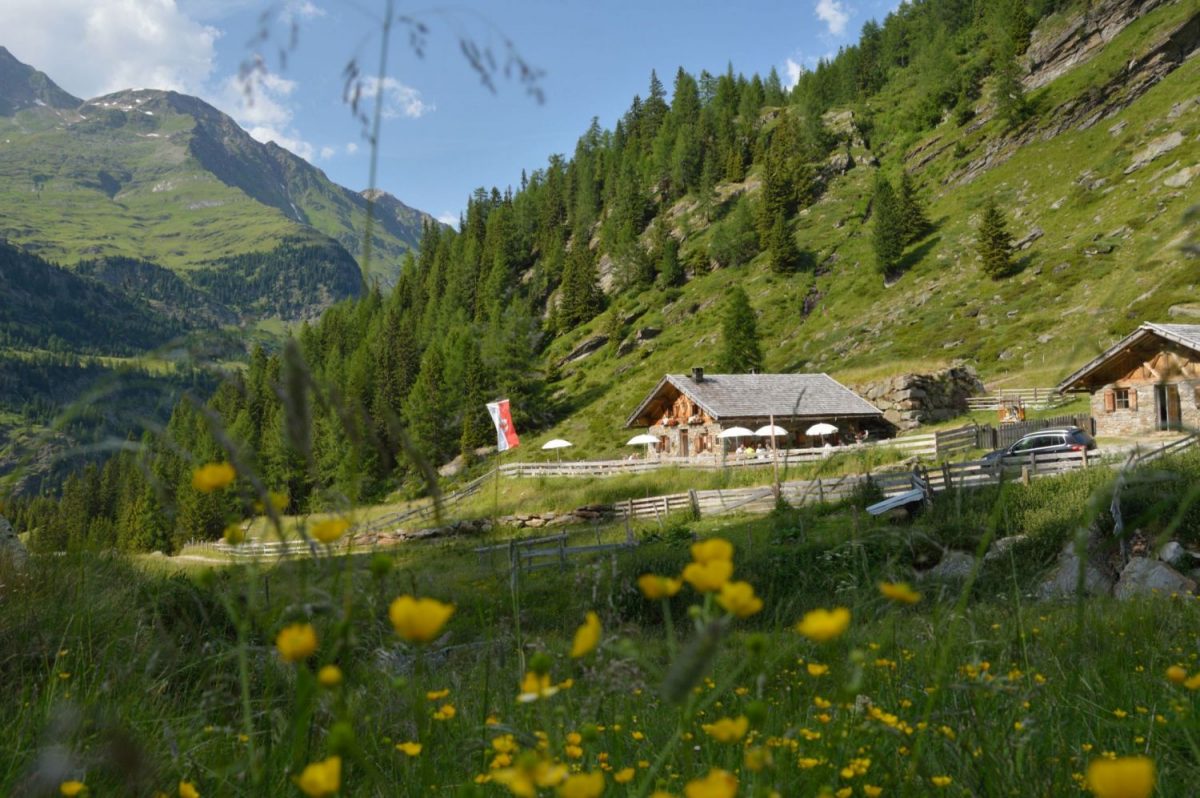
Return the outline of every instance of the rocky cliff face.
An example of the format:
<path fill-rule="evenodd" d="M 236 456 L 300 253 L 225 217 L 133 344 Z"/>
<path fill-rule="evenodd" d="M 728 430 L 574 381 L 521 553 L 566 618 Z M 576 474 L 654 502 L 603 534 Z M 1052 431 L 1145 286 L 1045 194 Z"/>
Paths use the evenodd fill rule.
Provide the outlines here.
<path fill-rule="evenodd" d="M 985 392 L 984 386 L 972 367 L 954 367 L 931 374 L 908 374 L 856 386 L 854 390 L 884 412 L 885 419 L 902 431 L 912 429 L 923 423 L 934 423 L 947 420 L 968 411 L 966 398 Z"/>

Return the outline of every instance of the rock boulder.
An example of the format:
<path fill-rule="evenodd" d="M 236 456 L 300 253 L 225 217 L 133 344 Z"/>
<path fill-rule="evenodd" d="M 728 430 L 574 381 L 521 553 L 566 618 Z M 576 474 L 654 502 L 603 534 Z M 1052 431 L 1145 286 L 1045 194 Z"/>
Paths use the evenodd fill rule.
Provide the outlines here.
<path fill-rule="evenodd" d="M 1173 593 L 1195 593 L 1197 583 L 1163 562 L 1145 557 L 1133 557 L 1122 571 L 1113 593 L 1118 599 L 1129 599 L 1137 596 L 1154 595 L 1169 595 Z"/>

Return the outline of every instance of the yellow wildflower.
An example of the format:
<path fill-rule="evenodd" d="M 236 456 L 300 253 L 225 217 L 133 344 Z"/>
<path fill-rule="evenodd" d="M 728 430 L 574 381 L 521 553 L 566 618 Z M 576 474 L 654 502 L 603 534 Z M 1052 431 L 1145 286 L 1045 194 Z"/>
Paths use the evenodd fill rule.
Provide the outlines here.
<path fill-rule="evenodd" d="M 326 520 L 313 524 L 310 531 L 312 537 L 324 544 L 331 544 L 342 536 L 350 528 L 350 523 L 347 519 L 341 518 L 335 518 Z"/>
<path fill-rule="evenodd" d="M 701 564 L 715 561 L 731 561 L 733 556 L 733 545 L 728 541 L 721 538 L 712 538 L 692 544 L 691 551 L 694 561 Z"/>
<path fill-rule="evenodd" d="M 506 734 L 493 739 L 491 743 L 493 749 L 498 753 L 505 754 L 509 754 L 515 751 L 519 747 L 516 742 L 515 737 L 511 734 Z"/>
<path fill-rule="evenodd" d="M 878 588 L 883 596 L 895 602 L 907 604 L 915 604 L 921 600 L 921 594 L 912 589 L 908 583 L 902 582 L 891 583 L 889 582 L 878 582 Z"/>
<path fill-rule="evenodd" d="M 301 662 L 313 654 L 317 647 L 317 637 L 314 627 L 307 623 L 297 623 L 284 627 L 279 633 L 276 640 L 276 646 L 283 659 L 288 662 Z"/>
<path fill-rule="evenodd" d="M 337 756 L 332 756 L 321 761 L 308 764 L 298 777 L 294 777 L 294 781 L 301 791 L 310 798 L 323 798 L 334 795 L 340 789 L 341 765 L 341 758 Z"/>
<path fill-rule="evenodd" d="M 86 790 L 86 786 L 83 782 L 74 780 L 65 781 L 60 784 L 60 794 L 68 798 L 72 798 L 79 795 Z"/>
<path fill-rule="evenodd" d="M 445 688 L 435 691 L 428 691 L 426 694 L 426 699 L 430 701 L 437 701 L 447 697 L 451 692 L 449 688 Z"/>
<path fill-rule="evenodd" d="M 766 748 L 759 746 L 746 748 L 743 761 L 746 768 L 753 772 L 759 772 L 772 765 L 772 757 L 770 751 Z"/>
<path fill-rule="evenodd" d="M 557 788 L 558 795 L 562 798 L 597 798 L 603 793 L 605 786 L 604 777 L 602 772 L 574 774 L 568 777 Z M 620 781 L 619 774 L 617 780 Z"/>
<path fill-rule="evenodd" d="M 543 698 L 549 698 L 558 692 L 559 688 L 551 683 L 549 674 L 539 675 L 531 671 L 526 673 L 523 679 L 517 700 L 522 703 L 528 703 Z"/>
<path fill-rule="evenodd" d="M 181 780 L 178 787 L 179 798 L 200 798 L 200 793 L 192 783 L 184 780 Z"/>
<path fill-rule="evenodd" d="M 717 601 L 726 610 L 737 617 L 744 618 L 759 612 L 763 606 L 762 600 L 756 596 L 752 585 L 744 581 L 728 582 L 721 586 Z"/>
<path fill-rule="evenodd" d="M 710 724 L 703 724 L 701 728 L 711 737 L 720 743 L 733 743 L 744 737 L 749 727 L 749 722 L 747 716 L 740 716 L 736 718 L 722 718 Z"/>
<path fill-rule="evenodd" d="M 673 596 L 680 590 L 683 580 L 651 574 L 644 574 L 638 578 L 638 585 L 645 598 L 652 600 L 659 600 Z"/>
<path fill-rule="evenodd" d="M 417 599 L 407 594 L 394 600 L 389 607 L 389 618 L 397 634 L 408 642 L 428 643 L 437 637 L 442 628 L 456 610 L 453 604 L 446 604 L 431 598 Z"/>
<path fill-rule="evenodd" d="M 627 783 L 633 780 L 636 772 L 634 768 L 630 767 L 626 767 L 613 774 L 614 781 L 621 784 Z"/>
<path fill-rule="evenodd" d="M 883 793 L 883 788 L 875 785 L 865 784 L 862 787 L 863 794 L 868 798 L 879 798 Z"/>
<path fill-rule="evenodd" d="M 809 675 L 813 677 L 819 677 L 828 673 L 829 669 L 828 665 L 816 663 L 807 663 L 806 668 Z"/>
<path fill-rule="evenodd" d="M 223 539 L 226 544 L 233 546 L 239 545 L 245 541 L 246 535 L 242 527 L 239 523 L 232 523 L 227 526 L 223 533 Z"/>
<path fill-rule="evenodd" d="M 413 741 L 405 741 L 407 742 L 396 743 L 395 748 L 410 757 L 417 757 L 421 752 L 423 747 L 421 743 Z"/>
<path fill-rule="evenodd" d="M 931 782 L 936 786 L 940 788 L 944 788 L 948 786 L 952 783 L 952 777 L 944 775 L 940 776 L 935 776 L 931 778 Z"/>
<path fill-rule="evenodd" d="M 690 584 L 697 592 L 716 592 L 731 578 L 733 571 L 733 563 L 729 560 L 712 560 L 704 563 L 694 562 L 687 565 L 682 572 L 682 578 Z"/>
<path fill-rule="evenodd" d="M 433 717 L 436 720 L 446 720 L 453 719 L 457 713 L 456 709 L 452 704 L 446 703 L 441 706 L 434 712 Z"/>
<path fill-rule="evenodd" d="M 594 612 L 590 611 L 586 614 L 585 621 L 576 631 L 570 656 L 574 658 L 580 658 L 592 652 L 598 645 L 601 637 L 602 629 L 598 615 Z"/>
<path fill-rule="evenodd" d="M 197 468 L 193 471 L 192 482 L 193 488 L 199 492 L 210 493 L 224 488 L 234 481 L 236 474 L 234 467 L 228 463 L 210 463 Z"/>
<path fill-rule="evenodd" d="M 1094 760 L 1089 764 L 1086 776 L 1087 788 L 1098 798 L 1148 798 L 1154 790 L 1156 778 L 1154 762 L 1149 758 L 1139 756 L 1111 759 L 1103 758 Z"/>
<path fill-rule="evenodd" d="M 734 798 L 738 790 L 738 780 L 734 775 L 726 771 L 713 768 L 705 777 L 688 782 L 684 790 L 686 798 Z"/>
<path fill-rule="evenodd" d="M 1183 668 L 1177 665 L 1172 665 L 1166 669 L 1166 677 L 1171 683 L 1179 685 L 1184 683 L 1187 678 L 1187 671 Z"/>
<path fill-rule="evenodd" d="M 826 642 L 836 638 L 843 634 L 850 624 L 851 616 L 850 610 L 841 606 L 832 610 L 819 609 L 807 612 L 795 628 L 797 632 L 817 642 Z"/>
<path fill-rule="evenodd" d="M 335 664 L 329 664 L 324 666 L 319 670 L 317 675 L 318 681 L 323 687 L 331 689 L 340 685 L 343 679 L 343 674 L 341 669 Z"/>
<path fill-rule="evenodd" d="M 1198 673 L 1185 680 L 1182 685 L 1187 689 L 1193 691 L 1199 689 L 1200 689 L 1200 671 Z"/>

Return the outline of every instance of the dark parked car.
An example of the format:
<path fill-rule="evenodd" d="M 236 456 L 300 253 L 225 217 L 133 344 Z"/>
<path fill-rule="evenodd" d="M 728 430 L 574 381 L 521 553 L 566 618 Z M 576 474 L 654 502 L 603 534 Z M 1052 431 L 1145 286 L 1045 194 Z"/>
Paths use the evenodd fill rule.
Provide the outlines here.
<path fill-rule="evenodd" d="M 1006 448 L 994 451 L 984 456 L 984 462 L 991 462 L 1003 457 L 1017 457 L 1028 456 L 1032 453 L 1037 455 L 1087 450 L 1094 450 L 1098 447 L 1091 435 L 1077 427 L 1046 428 L 1027 434 Z"/>

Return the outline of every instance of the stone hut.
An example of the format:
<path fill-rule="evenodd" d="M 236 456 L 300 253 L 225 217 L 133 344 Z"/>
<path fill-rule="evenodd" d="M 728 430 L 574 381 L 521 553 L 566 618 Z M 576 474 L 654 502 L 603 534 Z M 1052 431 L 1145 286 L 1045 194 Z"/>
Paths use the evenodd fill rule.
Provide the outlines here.
<path fill-rule="evenodd" d="M 775 424 L 787 430 L 787 437 L 779 436 L 776 443 L 782 448 L 820 446 L 823 438 L 805 435 L 805 430 L 819 422 L 833 424 L 839 432 L 824 438 L 827 443 L 852 443 L 861 432 L 873 439 L 888 436 L 893 432 L 880 410 L 826 374 L 707 374 L 697 367 L 690 375 L 665 375 L 627 420 L 625 427 L 648 427 L 648 433 L 658 439 L 657 449 L 660 454 L 685 457 L 709 454 L 718 455 L 722 448 L 719 433 L 735 426 L 753 430 L 763 427 L 773 418 Z M 745 443 L 761 443 L 764 439 L 744 439 Z"/>
<path fill-rule="evenodd" d="M 1158 430 L 1200 428 L 1200 325 L 1182 324 L 1163 324 L 1146 322 L 1057 385 L 1059 392 L 1088 392 L 1091 396 L 1091 414 L 1096 419 L 1096 435 L 1126 436 Z"/>

